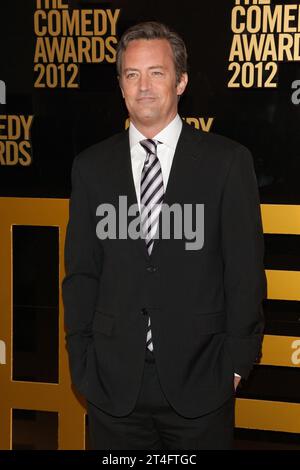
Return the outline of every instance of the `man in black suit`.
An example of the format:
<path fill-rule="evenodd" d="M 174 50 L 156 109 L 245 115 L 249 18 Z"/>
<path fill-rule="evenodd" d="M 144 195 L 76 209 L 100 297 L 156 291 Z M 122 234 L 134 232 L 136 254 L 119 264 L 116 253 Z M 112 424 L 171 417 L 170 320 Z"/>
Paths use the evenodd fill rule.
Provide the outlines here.
<path fill-rule="evenodd" d="M 263 328 L 262 302 L 266 288 L 263 260 L 264 248 L 258 190 L 251 155 L 245 147 L 224 137 L 198 131 L 182 122 L 177 113 L 178 101 L 187 84 L 187 53 L 182 39 L 163 24 L 148 22 L 134 26 L 124 33 L 118 45 L 117 66 L 120 86 L 131 120 L 129 129 L 87 149 L 75 158 L 72 170 L 72 192 L 65 250 L 66 274 L 63 284 L 67 341 L 72 381 L 87 400 L 90 433 L 93 447 L 97 449 L 231 449 L 233 439 L 235 390 L 241 377 L 246 379 L 259 354 Z M 191 224 L 191 215 L 197 207 L 204 216 L 196 220 L 203 238 L 193 245 L 189 233 L 180 226 L 184 220 Z M 182 209 L 182 219 L 170 225 L 169 236 L 163 236 L 164 209 L 176 206 Z M 135 220 L 138 238 L 128 226 Z M 105 216 L 113 207 L 117 218 Z M 134 206 L 140 219 L 132 218 Z M 124 237 L 124 220 L 128 230 Z"/>

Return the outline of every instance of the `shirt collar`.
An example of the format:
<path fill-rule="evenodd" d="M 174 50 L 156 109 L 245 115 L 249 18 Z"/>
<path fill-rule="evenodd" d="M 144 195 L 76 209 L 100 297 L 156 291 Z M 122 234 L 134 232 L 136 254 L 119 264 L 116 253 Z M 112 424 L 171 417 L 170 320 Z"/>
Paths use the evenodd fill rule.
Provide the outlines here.
<path fill-rule="evenodd" d="M 158 140 L 164 144 L 175 150 L 182 128 L 182 121 L 178 113 L 173 120 L 163 129 L 159 133 L 152 138 Z M 142 140 L 147 138 L 136 128 L 132 122 L 130 122 L 129 130 L 129 134 L 130 150 L 131 150 Z"/>

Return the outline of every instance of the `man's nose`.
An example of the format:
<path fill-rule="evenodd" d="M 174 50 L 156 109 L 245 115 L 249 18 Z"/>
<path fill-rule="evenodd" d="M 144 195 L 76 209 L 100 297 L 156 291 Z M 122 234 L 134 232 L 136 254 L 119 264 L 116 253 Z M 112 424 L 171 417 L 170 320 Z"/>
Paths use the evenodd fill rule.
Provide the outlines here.
<path fill-rule="evenodd" d="M 150 87 L 150 76 L 149 78 L 148 74 L 141 74 L 140 77 L 140 84 L 139 82 L 140 89 L 141 91 L 145 91 L 149 89 Z"/>

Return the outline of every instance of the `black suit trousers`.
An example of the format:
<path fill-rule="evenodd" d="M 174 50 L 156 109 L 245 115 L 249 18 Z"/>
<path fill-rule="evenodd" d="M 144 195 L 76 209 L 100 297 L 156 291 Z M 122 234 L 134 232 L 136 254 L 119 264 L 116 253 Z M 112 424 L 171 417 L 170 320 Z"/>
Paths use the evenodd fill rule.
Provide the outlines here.
<path fill-rule="evenodd" d="M 136 404 L 132 412 L 123 417 L 115 417 L 101 410 L 90 402 L 87 402 L 89 433 L 92 449 L 97 450 L 164 450 L 187 449 L 196 450 L 232 450 L 233 442 L 235 398 L 234 395 L 220 407 L 212 412 L 195 418 L 187 418 L 180 415 L 169 404 L 160 385 L 159 378 L 157 373 L 154 354 L 147 349 L 145 359 L 145 363 L 142 382 Z"/>

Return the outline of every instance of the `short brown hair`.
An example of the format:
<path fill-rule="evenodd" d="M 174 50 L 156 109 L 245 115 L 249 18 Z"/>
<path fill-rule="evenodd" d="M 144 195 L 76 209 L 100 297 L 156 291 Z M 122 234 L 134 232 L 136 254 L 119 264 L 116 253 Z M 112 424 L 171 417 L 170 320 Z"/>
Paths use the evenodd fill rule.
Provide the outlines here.
<path fill-rule="evenodd" d="M 176 82 L 178 84 L 183 73 L 187 72 L 187 53 L 185 44 L 181 37 L 167 26 L 158 22 L 150 21 L 136 24 L 125 31 L 121 37 L 117 47 L 116 62 L 118 76 L 121 77 L 122 61 L 122 56 L 130 41 L 141 39 L 151 40 L 156 39 L 164 39 L 168 40 L 173 52 L 174 63 L 176 75 Z"/>

